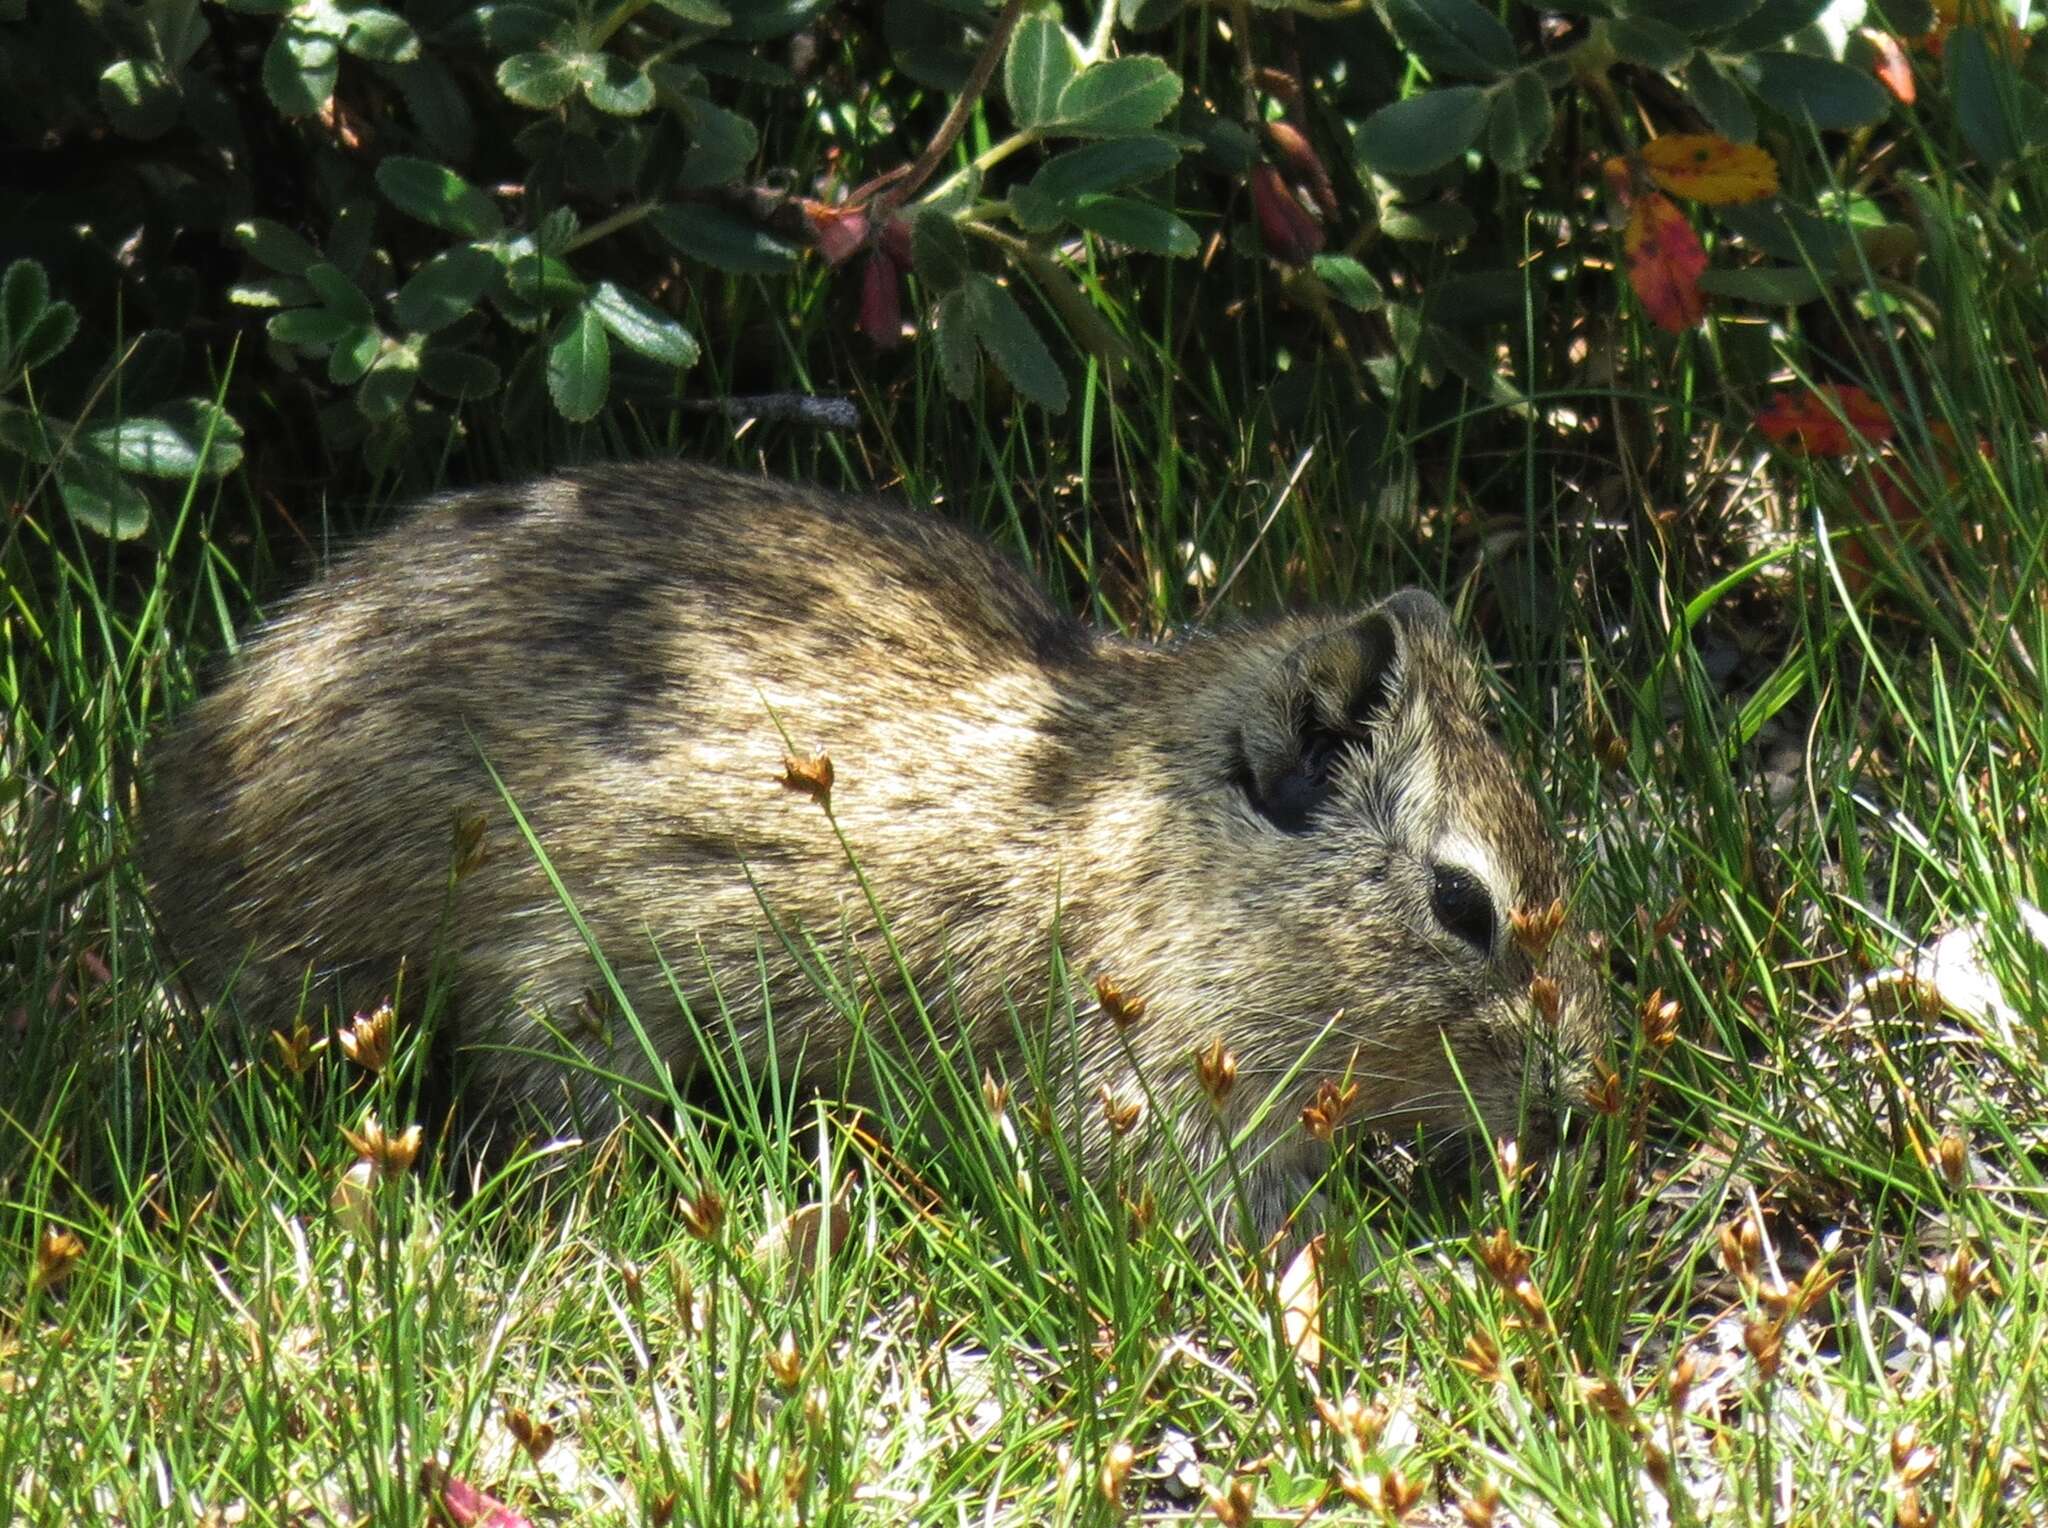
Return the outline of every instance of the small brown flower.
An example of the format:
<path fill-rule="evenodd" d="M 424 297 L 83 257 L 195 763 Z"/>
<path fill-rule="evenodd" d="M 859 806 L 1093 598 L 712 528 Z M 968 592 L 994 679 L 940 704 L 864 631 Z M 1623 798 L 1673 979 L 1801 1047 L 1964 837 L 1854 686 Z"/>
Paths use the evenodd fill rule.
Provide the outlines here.
<path fill-rule="evenodd" d="M 765 1360 L 771 1374 L 784 1391 L 793 1391 L 803 1376 L 804 1365 L 792 1332 L 785 1331 L 776 1347 L 769 1351 Z"/>
<path fill-rule="evenodd" d="M 30 1276 L 30 1286 L 35 1289 L 54 1288 L 68 1280 L 84 1253 L 84 1244 L 81 1238 L 68 1229 L 52 1226 L 46 1227 L 37 1247 L 34 1267 Z"/>
<path fill-rule="evenodd" d="M 1667 1051 L 1677 1038 L 1680 1005 L 1676 999 L 1666 998 L 1661 989 L 1656 989 L 1640 1004 L 1639 1013 L 1641 1031 L 1645 1044 L 1655 1052 Z"/>
<path fill-rule="evenodd" d="M 312 1063 L 313 1054 L 317 1047 L 310 1026 L 302 1020 L 295 1024 L 290 1033 L 275 1030 L 271 1031 L 271 1039 L 279 1053 L 279 1060 L 286 1072 L 295 1077 L 303 1076 Z"/>
<path fill-rule="evenodd" d="M 1355 1081 L 1341 1084 L 1327 1078 L 1320 1082 L 1309 1104 L 1305 1106 L 1301 1117 L 1304 1128 L 1317 1140 L 1327 1143 L 1354 1108 L 1360 1095 L 1360 1085 Z"/>
<path fill-rule="evenodd" d="M 1932 1448 L 1922 1443 L 1920 1430 L 1916 1424 L 1908 1422 L 1899 1427 L 1891 1437 L 1889 1446 L 1892 1468 L 1902 1485 L 1910 1488 L 1918 1485 L 1939 1463 L 1938 1457 Z"/>
<path fill-rule="evenodd" d="M 1364 1404 L 1355 1391 L 1350 1391 L 1336 1405 L 1319 1395 L 1315 1400 L 1316 1409 L 1323 1422 L 1333 1433 L 1345 1439 L 1360 1453 L 1370 1452 L 1376 1445 L 1389 1419 L 1389 1411 L 1382 1400 Z"/>
<path fill-rule="evenodd" d="M 1698 1377 L 1698 1367 L 1695 1353 L 1689 1348 L 1682 1352 L 1667 1375 L 1666 1382 L 1667 1399 L 1671 1410 L 1676 1413 L 1683 1413 Z"/>
<path fill-rule="evenodd" d="M 422 1142 L 423 1132 L 420 1124 L 413 1124 L 397 1135 L 389 1134 L 374 1113 L 366 1116 L 360 1134 L 342 1126 L 342 1134 L 359 1159 L 369 1165 L 375 1180 L 386 1181 L 402 1177 L 412 1166 Z"/>
<path fill-rule="evenodd" d="M 1959 1133 L 1952 1130 L 1943 1134 L 1937 1143 L 1936 1158 L 1943 1177 L 1953 1191 L 1966 1187 L 1970 1180 L 1969 1155 L 1967 1143 Z"/>
<path fill-rule="evenodd" d="M 1238 1068 L 1237 1057 L 1225 1046 L 1222 1036 L 1218 1033 L 1209 1044 L 1196 1052 L 1195 1061 L 1198 1082 L 1214 1108 L 1222 1110 L 1235 1086 Z"/>
<path fill-rule="evenodd" d="M 1254 1521 L 1257 1493 L 1256 1481 L 1252 1478 L 1241 1476 L 1229 1481 L 1221 1491 L 1211 1489 L 1207 1494 L 1208 1506 L 1223 1528 L 1245 1528 Z"/>
<path fill-rule="evenodd" d="M 784 772 L 779 781 L 782 788 L 808 797 L 822 806 L 829 807 L 834 780 L 833 763 L 828 755 L 822 753 L 808 756 L 785 754 Z"/>
<path fill-rule="evenodd" d="M 1533 1251 L 1515 1243 L 1511 1234 L 1504 1226 L 1481 1239 L 1478 1245 L 1478 1254 L 1483 1267 L 1505 1288 L 1510 1288 L 1528 1278 L 1533 1264 Z"/>
<path fill-rule="evenodd" d="M 1098 1477 L 1098 1488 L 1105 1502 L 1113 1509 L 1121 1508 L 1123 1491 L 1135 1461 L 1135 1450 L 1128 1441 L 1118 1440 L 1107 1450 Z"/>
<path fill-rule="evenodd" d="M 751 1505 L 759 1502 L 761 1485 L 759 1471 L 751 1466 L 735 1470 L 733 1478 L 743 1500 Z"/>
<path fill-rule="evenodd" d="M 985 1070 L 981 1083 L 981 1090 L 985 1105 L 992 1120 L 1000 1126 L 1004 1120 L 1009 1098 L 1009 1088 L 1007 1084 L 998 1082 L 991 1071 Z"/>
<path fill-rule="evenodd" d="M 1760 1260 L 1763 1239 L 1761 1226 L 1753 1215 L 1746 1215 L 1721 1227 L 1718 1234 L 1719 1261 L 1726 1272 L 1744 1282 L 1753 1280 Z"/>
<path fill-rule="evenodd" d="M 1621 1113 L 1626 1103 L 1626 1091 L 1619 1073 L 1596 1057 L 1593 1062 L 1594 1077 L 1584 1090 L 1584 1102 L 1592 1112 L 1605 1116 L 1614 1116 Z"/>
<path fill-rule="evenodd" d="M 1528 988 L 1529 996 L 1547 1025 L 1556 1026 L 1561 1010 L 1562 992 L 1559 983 L 1553 978 L 1540 975 L 1531 979 Z"/>
<path fill-rule="evenodd" d="M 694 1196 L 683 1201 L 680 1210 L 686 1231 L 695 1239 L 706 1242 L 716 1241 L 724 1224 L 726 1208 L 722 1193 L 707 1181 L 701 1185 Z"/>
<path fill-rule="evenodd" d="M 1476 1331 L 1466 1339 L 1463 1356 L 1451 1361 L 1488 1384 L 1496 1384 L 1508 1378 L 1508 1370 L 1499 1347 L 1485 1331 Z"/>
<path fill-rule="evenodd" d="M 345 1055 L 373 1074 L 381 1073 L 389 1060 L 395 1022 L 395 1014 L 391 1002 L 387 999 L 374 1010 L 355 1014 L 352 1025 L 339 1033 L 339 1043 Z"/>
<path fill-rule="evenodd" d="M 1744 1324 L 1742 1335 L 1745 1348 L 1757 1365 L 1760 1375 L 1766 1380 L 1773 1379 L 1781 1367 L 1784 1329 L 1779 1322 L 1762 1317 L 1753 1317 Z"/>
<path fill-rule="evenodd" d="M 1614 1381 L 1603 1377 L 1582 1376 L 1579 1381 L 1580 1394 L 1590 1408 L 1614 1424 L 1627 1430 L 1635 1431 L 1637 1423 L 1632 1400 L 1623 1387 Z"/>
<path fill-rule="evenodd" d="M 1102 1010 L 1119 1028 L 1128 1028 L 1144 1016 L 1147 1005 L 1146 999 L 1127 991 L 1108 975 L 1099 975 L 1094 987 Z"/>
<path fill-rule="evenodd" d="M 537 1462 L 548 1453 L 556 1439 L 556 1430 L 552 1424 L 545 1421 L 535 1421 L 523 1408 L 507 1407 L 504 1411 L 504 1420 L 509 1431 L 531 1459 Z"/>
<path fill-rule="evenodd" d="M 1459 1504 L 1461 1518 L 1467 1528 L 1496 1528 L 1498 1521 L 1499 1490 L 1490 1482 L 1483 1482 L 1472 1494 L 1461 1498 Z"/>
<path fill-rule="evenodd" d="M 1515 942 L 1531 960 L 1540 963 L 1563 926 L 1566 914 L 1563 898 L 1556 898 L 1546 907 L 1513 908 L 1509 914 L 1510 929 Z"/>
<path fill-rule="evenodd" d="M 648 1514 L 652 1528 L 667 1528 L 667 1524 L 672 1520 L 678 1503 L 678 1493 L 671 1492 L 658 1497 L 649 1505 Z"/>
<path fill-rule="evenodd" d="M 1121 1101 L 1106 1083 L 1099 1086 L 1099 1098 L 1103 1119 L 1113 1137 L 1123 1137 L 1139 1122 L 1144 1110 L 1144 1100 L 1140 1097 Z"/>

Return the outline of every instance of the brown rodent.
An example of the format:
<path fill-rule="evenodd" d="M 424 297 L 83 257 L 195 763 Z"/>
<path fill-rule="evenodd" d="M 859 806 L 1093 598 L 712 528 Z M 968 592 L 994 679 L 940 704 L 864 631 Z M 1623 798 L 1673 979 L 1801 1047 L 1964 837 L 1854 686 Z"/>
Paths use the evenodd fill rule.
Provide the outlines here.
<path fill-rule="evenodd" d="M 1536 964 L 1509 919 L 1564 895 L 1557 851 L 1515 769 L 1485 727 L 1480 682 L 1440 603 L 1412 590 L 1351 616 L 1299 616 L 1161 647 L 1101 635 L 1057 612 L 1009 560 L 935 516 L 694 466 L 657 465 L 576 471 L 525 486 L 449 495 L 342 557 L 255 639 L 228 679 L 154 748 L 143 803 L 143 860 L 158 915 L 202 1002 L 233 980 L 235 1005 L 260 1030 L 287 1024 L 307 989 L 347 1011 L 421 984 L 439 946 L 474 1092 L 555 1119 L 602 1117 L 606 1090 L 587 1070 L 543 1059 L 552 1025 L 602 1068 L 645 1079 L 652 1069 L 485 765 L 524 815 L 664 1062 L 686 1076 L 696 1053 L 671 980 L 714 1034 L 723 998 L 747 1058 L 840 1086 L 855 1040 L 792 946 L 838 969 L 871 1034 L 922 1032 L 835 827 L 843 833 L 935 1025 L 970 1027 L 979 1065 L 1020 1078 L 1016 1026 L 1046 1029 L 1054 920 L 1078 1010 L 1078 1062 L 1053 1111 L 1097 1153 L 1106 1136 L 1102 1098 L 1150 1100 L 1204 1126 L 1181 1134 L 1198 1159 L 1218 1149 L 1191 1057 L 1220 1038 L 1238 1066 L 1223 1123 L 1235 1124 L 1292 1074 L 1243 1152 L 1259 1224 L 1276 1227 L 1322 1170 L 1324 1145 L 1301 1121 L 1307 1104 L 1376 1128 L 1513 1127 L 1525 1100 L 1541 1112 L 1582 1084 L 1605 1019 L 1582 949 L 1560 937 Z M 831 759 L 830 808 L 781 782 L 790 752 Z M 483 825 L 482 862 L 451 880 L 458 824 Z"/>

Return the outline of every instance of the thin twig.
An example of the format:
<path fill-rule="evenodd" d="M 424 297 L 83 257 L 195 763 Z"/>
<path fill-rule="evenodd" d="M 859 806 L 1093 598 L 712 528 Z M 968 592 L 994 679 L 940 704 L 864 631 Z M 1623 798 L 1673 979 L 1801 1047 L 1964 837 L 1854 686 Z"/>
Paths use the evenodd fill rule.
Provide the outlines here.
<path fill-rule="evenodd" d="M 1031 0 L 1007 0 L 961 91 L 928 146 L 908 168 L 870 182 L 848 199 L 853 206 L 879 191 L 878 210 L 885 215 L 898 209 L 925 184 L 951 151 L 1004 56 L 1011 35 Z"/>

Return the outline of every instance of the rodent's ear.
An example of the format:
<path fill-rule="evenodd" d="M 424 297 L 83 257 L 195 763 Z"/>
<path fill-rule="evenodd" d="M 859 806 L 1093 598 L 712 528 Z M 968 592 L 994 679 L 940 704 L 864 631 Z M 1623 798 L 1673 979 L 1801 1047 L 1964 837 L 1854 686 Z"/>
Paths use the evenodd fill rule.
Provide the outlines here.
<path fill-rule="evenodd" d="M 1345 746 L 1363 746 L 1370 740 L 1370 725 L 1391 703 L 1401 654 L 1400 628 L 1412 615 L 1405 607 L 1389 609 L 1401 594 L 1353 620 L 1305 640 L 1284 657 L 1245 716 L 1239 735 L 1238 782 L 1255 810 L 1283 832 L 1308 832 L 1312 817 L 1328 797 L 1337 760 Z"/>

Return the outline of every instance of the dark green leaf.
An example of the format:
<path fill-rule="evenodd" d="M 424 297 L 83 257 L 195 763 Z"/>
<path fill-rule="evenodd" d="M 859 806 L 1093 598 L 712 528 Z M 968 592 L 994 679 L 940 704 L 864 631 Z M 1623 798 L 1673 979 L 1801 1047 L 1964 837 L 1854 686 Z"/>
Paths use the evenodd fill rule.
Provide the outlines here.
<path fill-rule="evenodd" d="M 81 443 L 92 453 L 115 464 L 121 471 L 168 479 L 184 479 L 196 475 L 216 478 L 235 468 L 241 462 L 241 430 L 228 415 L 209 402 L 190 400 L 166 407 L 155 415 L 128 419 L 84 432 Z"/>
<path fill-rule="evenodd" d="M 272 270 L 288 276 L 298 276 L 322 258 L 318 250 L 309 242 L 285 226 L 269 219 L 259 218 L 236 225 L 234 235 L 247 253 Z"/>
<path fill-rule="evenodd" d="M 425 223 L 462 237 L 483 240 L 495 238 L 503 229 L 503 218 L 490 198 L 452 170 L 428 160 L 394 154 L 377 165 L 374 178 L 380 190 L 400 210 Z"/>
<path fill-rule="evenodd" d="M 461 400 L 479 399 L 494 394 L 502 383 L 498 368 L 485 358 L 461 351 L 429 347 L 421 358 L 419 380 L 432 391 L 446 397 Z"/>
<path fill-rule="evenodd" d="M 1193 228 L 1175 214 L 1148 201 L 1108 194 L 1090 194 L 1077 199 L 1070 212 L 1075 225 L 1120 244 L 1151 253 L 1178 258 L 1189 258 L 1199 251 L 1200 241 Z"/>
<path fill-rule="evenodd" d="M 585 54 L 578 62 L 578 71 L 586 98 L 598 109 L 614 116 L 636 116 L 650 110 L 657 95 L 652 80 L 629 60 L 608 52 Z"/>
<path fill-rule="evenodd" d="M 694 365 L 699 355 L 698 343 L 681 323 L 640 296 L 604 280 L 594 287 L 588 306 L 611 335 L 634 352 L 667 366 L 684 369 Z"/>
<path fill-rule="evenodd" d="M 912 257 L 919 279 L 929 290 L 939 293 L 950 292 L 965 280 L 971 269 L 971 259 L 967 241 L 954 219 L 934 210 L 921 209 L 912 220 Z"/>
<path fill-rule="evenodd" d="M 609 389 L 610 353 L 604 326 L 592 308 L 587 305 L 568 318 L 548 352 L 547 384 L 550 395 L 562 416 L 574 423 L 589 422 L 602 408 Z"/>
<path fill-rule="evenodd" d="M 506 264 L 506 294 L 513 300 L 541 312 L 567 304 L 580 304 L 587 298 L 588 289 L 571 267 L 557 257 L 527 253 L 513 259 Z"/>
<path fill-rule="evenodd" d="M 405 65 L 387 66 L 382 72 L 398 86 L 405 99 L 407 109 L 423 136 L 426 145 L 450 162 L 461 162 L 469 158 L 474 146 L 474 123 L 468 99 L 439 59 L 425 54 L 416 61 Z"/>
<path fill-rule="evenodd" d="M 415 61 L 421 54 L 420 40 L 410 24 L 393 11 L 373 6 L 355 6 L 345 11 L 346 23 L 340 38 L 343 49 L 353 56 L 379 63 L 400 64 Z"/>
<path fill-rule="evenodd" d="M 296 22 L 288 22 L 277 29 L 262 61 L 263 85 L 273 104 L 285 116 L 306 116 L 318 113 L 332 96 L 338 69 L 339 49 L 333 37 L 302 29 Z"/>
<path fill-rule="evenodd" d="M 45 307 L 25 332 L 16 332 L 12 343 L 0 350 L 0 360 L 5 362 L 8 375 L 2 382 L 39 367 L 60 353 L 70 342 L 78 328 L 77 310 L 69 303 L 60 301 Z"/>
<path fill-rule="evenodd" d="M 1760 96 L 1795 121 L 1808 117 L 1815 127 L 1826 130 L 1851 128 L 1880 120 L 1888 113 L 1893 98 L 1873 76 L 1832 60 L 1794 53 L 1761 53 L 1755 58 Z"/>
<path fill-rule="evenodd" d="M 1374 171 L 1391 176 L 1416 176 L 1435 170 L 1466 152 L 1485 127 L 1489 110 L 1489 92 L 1474 85 L 1430 90 L 1379 109 L 1358 129 L 1357 146 L 1361 156 Z"/>
<path fill-rule="evenodd" d="M 180 92 L 155 60 L 130 58 L 113 63 L 101 74 L 98 84 L 99 100 L 118 130 L 127 137 L 147 140 L 161 135 L 177 121 L 180 107 Z"/>
<path fill-rule="evenodd" d="M 302 275 L 325 306 L 339 316 L 357 323 L 366 323 L 373 317 L 373 310 L 369 301 L 344 273 L 331 264 L 320 262 L 308 267 Z"/>
<path fill-rule="evenodd" d="M 694 96 L 681 109 L 689 144 L 681 169 L 672 183 L 676 190 L 702 189 L 730 184 L 743 176 L 758 151 L 758 135 L 752 123 L 745 118 Z"/>
<path fill-rule="evenodd" d="M 1757 133 L 1756 118 L 1747 93 L 1737 81 L 1724 71 L 1704 52 L 1698 52 L 1681 74 L 1685 87 L 1712 127 L 1724 137 L 1738 143 L 1753 143 Z"/>
<path fill-rule="evenodd" d="M 1095 64 L 1072 78 L 1060 95 L 1055 131 L 1074 136 L 1122 137 L 1145 132 L 1165 117 L 1179 100 L 1183 89 L 1181 80 L 1163 60 L 1153 55 L 1133 55 Z"/>
<path fill-rule="evenodd" d="M 718 269 L 737 274 L 781 274 L 794 264 L 796 253 L 791 247 L 759 227 L 717 208 L 691 204 L 671 204 L 657 209 L 648 220 L 658 233 L 685 255 Z"/>
<path fill-rule="evenodd" d="M 947 293 L 938 304 L 934 316 L 935 337 L 943 377 L 949 392 L 956 398 L 964 401 L 971 398 L 975 381 L 978 344 L 976 321 L 968 291 L 963 285 Z"/>
<path fill-rule="evenodd" d="M 0 278 L 0 353 L 10 357 L 50 307 L 50 289 L 47 274 L 37 260 L 22 257 L 11 263 Z"/>
<path fill-rule="evenodd" d="M 1687 32 L 1655 17 L 1644 16 L 1617 20 L 1608 27 L 1608 39 L 1623 60 L 1660 72 L 1674 69 L 1693 52 L 1693 43 Z"/>
<path fill-rule="evenodd" d="M 363 377 L 355 393 L 356 408 L 371 422 L 381 422 L 394 416 L 411 396 L 419 378 L 418 354 L 408 346 L 400 345 L 385 349 Z"/>
<path fill-rule="evenodd" d="M 1472 0 L 1387 0 L 1387 14 L 1402 42 L 1433 72 L 1489 80 L 1515 69 L 1519 61 L 1513 38 L 1495 14 Z"/>
<path fill-rule="evenodd" d="M 151 507 L 145 495 L 108 463 L 89 457 L 74 455 L 63 459 L 55 474 L 60 497 L 72 518 L 100 535 L 121 541 L 136 538 L 148 528 Z"/>
<path fill-rule="evenodd" d="M 1488 116 L 1488 154 L 1500 168 L 1510 174 L 1521 173 L 1539 157 L 1552 131 L 1553 115 L 1550 91 L 1531 70 L 1512 75 L 1496 92 Z"/>
<path fill-rule="evenodd" d="M 1004 62 L 1005 94 L 1018 127 L 1027 129 L 1039 127 L 1057 116 L 1062 95 L 1075 73 L 1075 55 L 1058 20 L 1042 14 L 1027 15 L 1013 31 Z"/>
<path fill-rule="evenodd" d="M 1631 0 L 1619 9 L 1625 18 L 1652 19 L 1695 38 L 1738 24 L 1758 10 L 1762 0 Z"/>
<path fill-rule="evenodd" d="M 499 66 L 495 76 L 499 89 L 516 104 L 547 111 L 559 106 L 576 90 L 578 83 L 576 68 L 570 59 L 556 53 L 533 51 L 507 57 Z"/>
<path fill-rule="evenodd" d="M 1743 21 L 1727 32 L 1715 42 L 1716 51 L 1731 55 L 1754 53 L 1778 43 L 1809 25 L 1831 4 L 1833 0 L 1762 0 L 1761 4 Z"/>
<path fill-rule="evenodd" d="M 1700 290 L 1711 295 L 1775 306 L 1795 306 L 1814 299 L 1825 290 L 1825 285 L 1814 272 L 1802 266 L 1765 267 L 1706 271 L 1697 279 Z"/>
<path fill-rule="evenodd" d="M 1364 266 L 1351 257 L 1339 254 L 1319 254 L 1311 262 L 1312 271 L 1346 304 L 1361 311 L 1368 311 L 1383 305 L 1384 293 L 1379 283 Z"/>
<path fill-rule="evenodd" d="M 334 344 L 328 359 L 328 379 L 339 386 L 351 386 L 361 379 L 375 362 L 383 348 L 383 336 L 374 326 L 365 324 L 353 328 Z"/>
<path fill-rule="evenodd" d="M 326 349 L 356 331 L 359 326 L 353 321 L 322 307 L 310 307 L 290 310 L 276 314 L 267 322 L 266 331 L 278 343 L 298 349 L 317 351 Z"/>
<path fill-rule="evenodd" d="M 732 16 L 727 9 L 709 0 L 656 0 L 661 8 L 682 19 L 700 25 L 723 28 L 731 24 Z"/>
<path fill-rule="evenodd" d="M 2048 140 L 2048 101 L 2037 87 L 2024 80 L 1979 27 L 1956 27 L 1947 40 L 1945 56 L 1958 127 L 1972 152 L 1994 171 L 2004 168 L 2027 149 Z"/>
<path fill-rule="evenodd" d="M 1053 413 L 1063 412 L 1068 400 L 1068 384 L 1047 346 L 1011 292 L 987 275 L 974 274 L 962 288 L 974 316 L 976 333 L 990 358 L 1022 395 Z"/>
<path fill-rule="evenodd" d="M 427 262 L 398 290 L 392 310 L 401 325 L 409 330 L 428 334 L 454 323 L 473 310 L 497 277 L 501 266 L 489 251 L 470 244 L 446 249 Z"/>
<path fill-rule="evenodd" d="M 1383 209 L 1380 221 L 1381 229 L 1389 238 L 1406 242 L 1454 243 L 1470 237 L 1476 230 L 1476 219 L 1469 209 L 1456 202 L 1395 203 Z"/>
<path fill-rule="evenodd" d="M 1117 190 L 1151 181 L 1171 170 L 1178 162 L 1181 150 L 1173 141 L 1158 134 L 1147 133 L 1090 144 L 1055 155 L 1036 173 L 1029 184 L 1033 192 L 1057 204 L 1081 195 Z"/>
<path fill-rule="evenodd" d="M 1717 208 L 1717 220 L 1754 248 L 1778 260 L 1832 269 L 1853 245 L 1853 235 L 1844 227 L 1782 200 L 1758 205 Z"/>
<path fill-rule="evenodd" d="M 1151 30 L 1167 25 L 1181 14 L 1187 0 L 1119 0 L 1119 19 L 1124 27 L 1133 31 Z"/>

